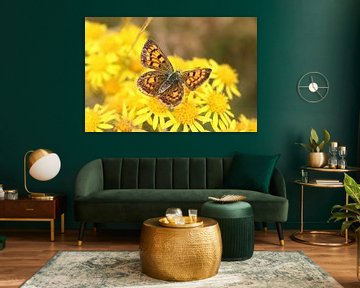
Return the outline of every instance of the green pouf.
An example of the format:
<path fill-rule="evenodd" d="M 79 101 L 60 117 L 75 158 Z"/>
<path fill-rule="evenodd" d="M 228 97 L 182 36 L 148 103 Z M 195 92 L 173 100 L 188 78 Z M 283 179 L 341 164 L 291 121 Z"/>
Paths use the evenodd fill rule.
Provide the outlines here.
<path fill-rule="evenodd" d="M 4 249 L 5 247 L 6 237 L 4 236 L 0 236 L 0 250 Z"/>
<path fill-rule="evenodd" d="M 208 201 L 203 204 L 201 210 L 201 216 L 212 218 L 217 220 L 219 224 L 221 232 L 223 248 L 222 260 L 228 261 L 245 260 L 252 257 L 254 249 L 254 224 L 253 211 L 251 205 L 246 202 L 235 202 L 223 204 L 218 202 Z"/>

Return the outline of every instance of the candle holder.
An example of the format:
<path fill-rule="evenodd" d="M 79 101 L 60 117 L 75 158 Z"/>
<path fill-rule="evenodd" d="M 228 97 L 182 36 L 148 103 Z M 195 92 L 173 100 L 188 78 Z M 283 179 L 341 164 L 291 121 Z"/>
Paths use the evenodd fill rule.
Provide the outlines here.
<path fill-rule="evenodd" d="M 337 155 L 338 149 L 338 143 L 336 142 L 330 142 L 329 148 L 329 152 L 330 156 L 328 162 L 328 164 L 329 168 L 334 169 L 336 169 L 338 164 Z"/>
<path fill-rule="evenodd" d="M 344 146 L 340 146 L 338 149 L 338 155 L 339 155 L 341 159 L 339 159 L 338 164 L 338 168 L 341 169 L 346 169 L 346 162 L 345 158 L 347 154 L 346 147 Z"/>

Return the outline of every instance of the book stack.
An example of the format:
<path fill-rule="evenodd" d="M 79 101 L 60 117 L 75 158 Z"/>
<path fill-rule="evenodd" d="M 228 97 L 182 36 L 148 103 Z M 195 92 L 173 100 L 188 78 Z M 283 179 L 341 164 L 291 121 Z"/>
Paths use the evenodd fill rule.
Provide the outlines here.
<path fill-rule="evenodd" d="M 342 184 L 339 180 L 333 179 L 316 179 L 315 182 L 316 184 L 329 185 L 335 185 Z"/>

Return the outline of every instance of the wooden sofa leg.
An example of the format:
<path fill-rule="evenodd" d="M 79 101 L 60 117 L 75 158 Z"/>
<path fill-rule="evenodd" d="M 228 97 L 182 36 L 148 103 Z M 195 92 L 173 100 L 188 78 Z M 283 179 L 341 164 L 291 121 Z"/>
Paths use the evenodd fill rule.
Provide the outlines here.
<path fill-rule="evenodd" d="M 78 246 L 82 246 L 83 243 L 83 239 L 86 226 L 86 222 L 81 222 L 79 231 L 78 240 Z"/>
<path fill-rule="evenodd" d="M 276 226 L 279 239 L 280 245 L 280 246 L 284 246 L 284 236 L 283 232 L 282 223 L 280 222 L 276 222 Z"/>
<path fill-rule="evenodd" d="M 265 232 L 269 230 L 268 229 L 267 222 L 262 222 L 263 229 Z"/>
<path fill-rule="evenodd" d="M 96 234 L 98 231 L 98 223 L 93 223 L 93 230 Z"/>

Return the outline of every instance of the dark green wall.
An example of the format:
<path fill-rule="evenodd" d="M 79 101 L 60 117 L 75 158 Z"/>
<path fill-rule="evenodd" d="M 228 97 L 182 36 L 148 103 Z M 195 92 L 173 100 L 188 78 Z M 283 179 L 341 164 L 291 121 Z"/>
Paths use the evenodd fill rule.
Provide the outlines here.
<path fill-rule="evenodd" d="M 33 190 L 67 194 L 69 206 L 67 220 L 68 227 L 77 227 L 72 218 L 72 203 L 74 180 L 77 172 L 84 163 L 97 157 L 138 156 L 219 156 L 230 155 L 235 151 L 258 153 L 282 153 L 278 166 L 286 177 L 290 202 L 289 221 L 286 227 L 298 227 L 299 188 L 290 183 L 299 174 L 299 167 L 305 163 L 306 153 L 293 143 L 306 140 L 311 126 L 317 129 L 328 128 L 334 138 L 349 148 L 349 164 L 355 165 L 359 108 L 359 42 L 360 2 L 347 0 L 276 0 L 220 1 L 216 0 L 195 2 L 177 1 L 60 1 L 1 1 L 0 8 L 1 39 L 0 116 L 0 183 L 4 183 L 5 188 L 22 188 L 23 183 L 22 168 L 23 155 L 27 150 L 43 147 L 57 152 L 62 160 L 62 170 L 56 178 L 46 183 L 31 181 L 29 185 Z M 83 132 L 84 108 L 84 16 L 119 16 L 258 16 L 258 133 L 208 134 L 111 133 L 107 134 L 87 134 Z M 310 226 L 325 228 L 331 205 L 344 202 L 344 191 L 309 190 L 306 195 L 307 221 Z M 318 104 L 309 104 L 300 99 L 296 92 L 296 84 L 301 75 L 310 71 L 319 71 L 327 75 L 331 86 L 329 94 L 325 100 Z"/>

